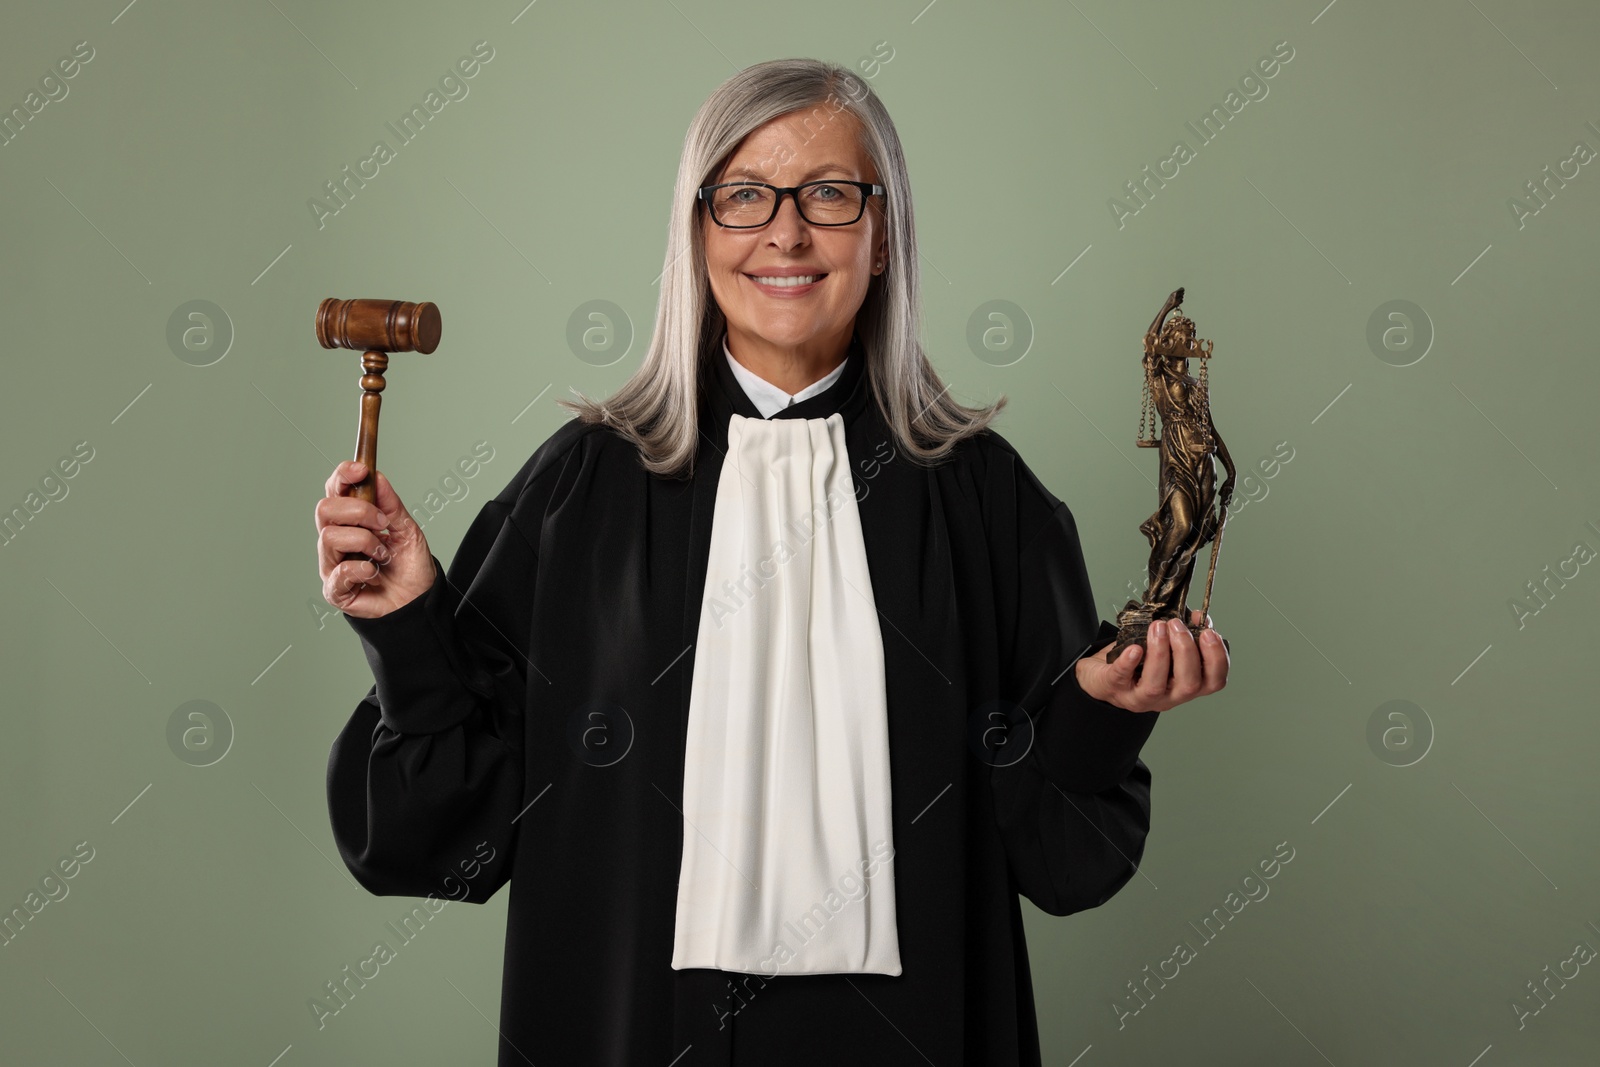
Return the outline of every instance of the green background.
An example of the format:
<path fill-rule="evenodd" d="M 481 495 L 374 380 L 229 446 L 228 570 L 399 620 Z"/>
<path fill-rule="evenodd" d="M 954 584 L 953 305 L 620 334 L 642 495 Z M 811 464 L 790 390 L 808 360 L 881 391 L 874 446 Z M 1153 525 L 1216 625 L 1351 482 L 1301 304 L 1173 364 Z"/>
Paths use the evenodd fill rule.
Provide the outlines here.
<path fill-rule="evenodd" d="M 1012 397 L 1000 429 L 1076 516 L 1101 612 L 1110 618 L 1143 570 L 1156 456 L 1136 447 L 1140 335 L 1169 290 L 1183 284 L 1201 336 L 1215 340 L 1214 418 L 1242 469 L 1293 450 L 1228 523 L 1210 609 L 1234 656 L 1227 690 L 1166 714 L 1143 754 L 1153 773 L 1153 829 L 1140 873 L 1102 909 L 1056 920 L 1025 904 L 1046 1063 L 1590 1065 L 1600 1056 L 1600 971 L 1586 965 L 1534 1016 L 1528 985 L 1599 940 L 1593 562 L 1520 623 L 1511 600 L 1600 535 L 1594 460 L 1594 260 L 1600 164 L 1590 163 L 1520 226 L 1507 201 L 1583 142 L 1600 150 L 1600 8 L 1573 0 L 1370 3 L 720 3 L 220 3 L 14 4 L 0 33 L 0 105 L 10 109 L 84 39 L 95 55 L 0 153 L 0 312 L 4 318 L 0 508 L 18 507 L 80 440 L 94 455 L 0 552 L 4 689 L 0 745 L 0 902 L 8 910 L 82 840 L 95 856 L 0 955 L 0 1062 L 37 1064 L 491 1063 L 507 893 L 483 907 L 449 906 L 322 1030 L 306 1003 L 416 901 L 368 896 L 337 861 L 323 797 L 327 748 L 371 681 L 356 638 L 320 600 L 312 510 L 331 467 L 354 446 L 356 354 L 319 348 L 311 319 L 324 296 L 434 300 L 445 322 L 437 353 L 396 357 L 385 402 L 382 466 L 413 508 L 481 440 L 495 456 L 425 528 L 446 563 L 470 520 L 566 416 L 552 401 L 572 388 L 603 397 L 638 365 L 653 318 L 672 182 L 686 124 L 710 90 L 745 64 L 812 55 L 857 67 L 894 115 L 909 157 L 923 259 L 926 348 L 961 398 Z M 495 51 L 468 87 L 320 230 L 306 203 L 377 140 L 481 39 Z M 634 341 L 609 367 L 578 358 L 565 339 L 574 311 L 602 299 L 625 311 Z M 190 700 L 222 708 L 234 735 L 221 761 L 192 767 L 168 743 L 168 720 Z M 1209 145 L 1186 130 L 1283 40 L 1294 55 Z M 1208 944 L 1192 928 L 1284 842 L 1294 859 Z M 1197 155 L 1120 228 L 1108 201 L 1183 139 Z M 193 351 L 168 344 L 169 319 L 194 299 L 221 307 L 233 334 L 221 359 L 219 333 Z M 996 299 L 1017 307 L 1023 358 L 970 349 L 968 323 Z M 1395 299 L 1424 310 L 1396 351 L 1368 344 L 1369 319 Z M 1135 1015 L 1129 988 L 1183 941 L 1196 955 Z M 1368 740 L 1391 700 L 1412 709 L 1383 740 Z"/>

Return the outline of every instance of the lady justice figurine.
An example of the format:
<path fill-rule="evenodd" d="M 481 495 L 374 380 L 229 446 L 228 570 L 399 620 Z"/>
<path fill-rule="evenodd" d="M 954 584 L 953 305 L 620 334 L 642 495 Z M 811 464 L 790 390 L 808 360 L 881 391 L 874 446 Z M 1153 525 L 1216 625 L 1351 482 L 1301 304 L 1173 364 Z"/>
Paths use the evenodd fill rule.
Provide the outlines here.
<path fill-rule="evenodd" d="M 1111 663 L 1127 644 L 1144 644 L 1150 622 L 1177 617 L 1196 635 L 1209 626 L 1208 609 L 1220 541 L 1236 476 L 1235 466 L 1213 423 L 1208 402 L 1208 364 L 1214 343 L 1195 339 L 1195 323 L 1180 313 L 1166 321 L 1183 303 L 1183 287 L 1172 292 L 1144 335 L 1144 392 L 1137 446 L 1159 448 L 1160 465 L 1157 510 L 1139 526 L 1150 542 L 1149 584 L 1141 602 L 1130 600 L 1116 618 L 1120 633 L 1105 657 Z M 1192 622 L 1186 599 L 1197 553 L 1208 542 L 1213 544 L 1199 626 Z M 1215 493 L 1214 455 L 1220 458 L 1228 474 L 1219 494 Z M 1188 359 L 1201 359 L 1198 380 L 1188 374 Z M 1155 414 L 1160 417 L 1160 436 L 1156 436 Z"/>

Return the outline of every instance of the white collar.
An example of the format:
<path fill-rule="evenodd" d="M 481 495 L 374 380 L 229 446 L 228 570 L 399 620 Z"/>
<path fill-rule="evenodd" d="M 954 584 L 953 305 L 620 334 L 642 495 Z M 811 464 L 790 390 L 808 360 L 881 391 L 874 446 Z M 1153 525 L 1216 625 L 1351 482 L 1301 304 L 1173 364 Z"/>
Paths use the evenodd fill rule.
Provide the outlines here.
<path fill-rule="evenodd" d="M 792 395 L 755 374 L 732 357 L 724 333 L 723 344 L 724 354 L 736 378 L 746 394 L 764 418 L 769 418 L 776 412 L 824 391 L 842 375 L 847 361 L 843 361 L 832 371 L 821 379 Z"/>

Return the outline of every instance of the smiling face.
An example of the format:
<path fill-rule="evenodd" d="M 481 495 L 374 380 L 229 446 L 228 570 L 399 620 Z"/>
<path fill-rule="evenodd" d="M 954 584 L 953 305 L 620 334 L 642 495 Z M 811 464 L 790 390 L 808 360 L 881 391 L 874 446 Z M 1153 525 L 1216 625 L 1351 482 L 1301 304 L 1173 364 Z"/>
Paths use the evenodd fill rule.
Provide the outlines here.
<path fill-rule="evenodd" d="M 709 281 L 714 298 L 727 319 L 730 348 L 742 355 L 804 369 L 830 368 L 843 358 L 871 278 L 887 264 L 887 237 L 882 196 L 870 196 L 864 216 L 851 226 L 817 226 L 802 219 L 792 196 L 783 197 L 775 218 L 762 228 L 734 229 L 717 225 L 703 201 L 700 209 Z M 858 140 L 860 122 L 848 111 L 833 112 L 821 107 L 783 115 L 752 131 L 728 160 L 704 182 L 756 181 L 782 187 L 830 178 L 880 183 L 880 178 Z M 811 276 L 811 283 L 782 288 L 756 279 L 778 275 Z"/>

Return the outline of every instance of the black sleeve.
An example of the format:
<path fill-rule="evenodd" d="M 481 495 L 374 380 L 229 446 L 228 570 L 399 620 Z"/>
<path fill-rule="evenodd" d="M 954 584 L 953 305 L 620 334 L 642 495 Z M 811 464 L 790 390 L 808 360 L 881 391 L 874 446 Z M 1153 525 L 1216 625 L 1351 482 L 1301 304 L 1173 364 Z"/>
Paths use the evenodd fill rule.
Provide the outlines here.
<path fill-rule="evenodd" d="M 539 452 L 500 495 L 486 504 L 470 526 L 447 572 L 434 557 L 435 580 L 429 591 L 387 615 L 371 619 L 344 616 L 360 640 L 375 681 L 331 747 L 326 789 L 334 837 L 344 862 L 361 885 L 377 895 L 443 896 L 482 904 L 509 879 L 517 837 L 515 820 L 524 805 L 524 720 L 530 678 L 542 679 L 529 657 L 532 600 L 539 561 L 536 546 L 517 519 L 522 516 L 537 536 L 541 512 L 523 491 Z"/>
<path fill-rule="evenodd" d="M 1116 626 L 1098 618 L 1073 517 L 1066 505 L 1057 501 L 1044 522 L 1016 553 L 1016 611 L 1005 695 L 1021 707 L 1010 741 L 1026 747 L 1026 756 L 992 766 L 991 781 L 1003 839 L 1017 889 L 1042 910 L 1058 917 L 1104 904 L 1131 879 L 1141 858 L 1150 824 L 1150 772 L 1138 755 L 1159 718 L 1156 712 L 1134 713 L 1089 696 L 1079 686 L 1074 668 L 1077 659 L 1115 639 Z"/>

